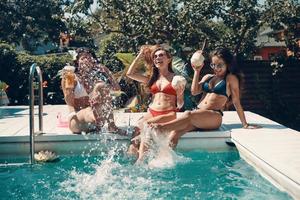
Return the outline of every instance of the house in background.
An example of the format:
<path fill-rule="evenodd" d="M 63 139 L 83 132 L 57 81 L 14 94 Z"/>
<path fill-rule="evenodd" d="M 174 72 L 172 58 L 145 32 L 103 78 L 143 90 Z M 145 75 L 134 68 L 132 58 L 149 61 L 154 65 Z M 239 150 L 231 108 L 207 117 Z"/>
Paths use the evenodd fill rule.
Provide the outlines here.
<path fill-rule="evenodd" d="M 285 30 L 275 31 L 269 27 L 266 27 L 266 28 L 259 31 L 255 45 L 256 45 L 257 49 L 256 53 L 254 57 L 254 60 L 271 60 L 279 55 L 284 53 L 286 49 L 286 44 L 284 40 L 284 38 Z"/>

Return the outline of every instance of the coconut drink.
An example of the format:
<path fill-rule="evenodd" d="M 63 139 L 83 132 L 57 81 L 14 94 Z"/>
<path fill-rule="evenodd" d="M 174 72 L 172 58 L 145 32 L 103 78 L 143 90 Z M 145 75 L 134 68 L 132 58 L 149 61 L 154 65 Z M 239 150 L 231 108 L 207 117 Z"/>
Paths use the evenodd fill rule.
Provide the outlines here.
<path fill-rule="evenodd" d="M 197 69 L 198 68 L 202 66 L 205 59 L 201 52 L 202 51 L 197 51 L 192 55 L 191 59 L 191 63 L 193 67 Z"/>

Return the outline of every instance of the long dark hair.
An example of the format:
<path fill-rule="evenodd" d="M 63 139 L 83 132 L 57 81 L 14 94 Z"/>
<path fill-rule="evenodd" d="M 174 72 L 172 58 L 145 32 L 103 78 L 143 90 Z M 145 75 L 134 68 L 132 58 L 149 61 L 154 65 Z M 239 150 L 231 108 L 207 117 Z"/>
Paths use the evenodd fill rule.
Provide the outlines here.
<path fill-rule="evenodd" d="M 97 57 L 94 51 L 90 49 L 85 47 L 81 47 L 81 48 L 76 49 L 76 54 L 77 52 L 76 59 L 74 62 L 74 66 L 75 64 L 76 69 L 78 69 L 78 61 L 81 56 L 87 55 L 92 57 L 97 63 L 99 62 Z"/>
<path fill-rule="evenodd" d="M 157 51 L 161 50 L 165 52 L 167 57 L 170 59 L 170 62 L 168 66 L 168 71 L 172 73 L 174 73 L 172 69 L 172 56 L 169 51 L 164 48 L 163 47 L 159 45 L 155 45 L 156 48 L 151 52 L 152 63 L 148 63 L 148 65 L 151 65 L 152 70 L 149 81 L 148 80 L 147 86 L 150 87 L 158 80 L 159 76 L 159 72 L 158 68 L 154 65 L 154 55 Z"/>
<path fill-rule="evenodd" d="M 239 82 L 239 93 L 241 98 L 244 81 L 243 75 L 237 63 L 237 59 L 235 55 L 233 55 L 229 49 L 225 48 L 219 48 L 217 49 L 211 53 L 210 57 L 212 58 L 212 57 L 216 56 L 224 61 L 227 67 L 227 68 L 224 80 L 225 79 L 226 80 L 227 75 L 230 74 L 231 74 L 237 77 Z M 226 108 L 228 109 L 232 103 L 232 100 L 230 95 L 226 104 Z"/>

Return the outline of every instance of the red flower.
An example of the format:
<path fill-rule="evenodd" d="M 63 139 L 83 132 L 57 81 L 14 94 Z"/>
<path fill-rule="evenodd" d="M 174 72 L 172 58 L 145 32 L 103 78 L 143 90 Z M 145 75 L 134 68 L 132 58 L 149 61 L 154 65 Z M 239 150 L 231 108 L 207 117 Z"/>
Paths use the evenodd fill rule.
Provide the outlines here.
<path fill-rule="evenodd" d="M 42 84 L 43 89 L 44 88 L 48 87 L 47 84 L 49 83 L 46 81 L 45 80 Z"/>

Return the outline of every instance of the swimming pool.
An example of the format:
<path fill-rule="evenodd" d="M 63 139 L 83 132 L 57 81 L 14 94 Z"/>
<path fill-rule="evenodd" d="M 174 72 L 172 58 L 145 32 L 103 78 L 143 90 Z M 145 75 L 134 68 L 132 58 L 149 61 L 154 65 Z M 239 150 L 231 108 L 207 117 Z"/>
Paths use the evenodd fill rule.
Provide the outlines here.
<path fill-rule="evenodd" d="M 161 167 L 151 168 L 145 165 L 133 165 L 134 160 L 122 153 L 112 150 L 108 152 L 102 153 L 96 156 L 84 154 L 77 156 L 61 156 L 57 162 L 51 163 L 36 164 L 32 166 L 28 165 L 20 167 L 10 167 L 0 168 L 0 188 L 1 198 L 6 199 L 215 199 L 285 199 L 292 199 L 288 194 L 280 191 L 269 182 L 260 176 L 255 170 L 239 157 L 238 152 L 233 150 L 214 152 L 194 150 L 177 152 L 173 158 L 173 164 Z"/>
<path fill-rule="evenodd" d="M 246 112 L 249 122 L 262 125 L 264 127 L 254 131 L 241 129 L 239 119 L 235 112 L 227 110 L 224 114 L 224 120 L 221 129 L 215 131 L 191 132 L 184 135 L 181 139 L 177 147 L 180 152 L 184 151 L 183 155 L 196 149 L 201 152 L 227 152 L 232 149 L 225 143 L 232 140 L 236 145 L 242 159 L 238 158 L 248 167 L 255 170 L 270 182 L 264 182 L 270 185 L 272 183 L 281 190 L 287 191 L 290 195 L 296 199 L 300 199 L 299 170 L 299 132 L 294 131 L 268 119 L 251 112 Z M 66 196 L 63 199 L 81 199 L 80 195 L 76 194 L 72 191 L 63 193 L 63 189 L 58 187 L 56 182 L 64 182 L 70 175 L 70 169 L 63 169 L 63 167 L 71 166 L 64 159 L 85 159 L 84 163 L 93 164 L 90 160 L 97 159 L 96 165 L 100 165 L 108 158 L 99 156 L 103 153 L 115 147 L 116 144 L 127 147 L 130 139 L 112 134 L 88 135 L 78 135 L 70 134 L 67 129 L 59 128 L 56 126 L 57 118 L 57 112 L 67 111 L 66 105 L 44 106 L 45 118 L 44 134 L 36 136 L 36 141 L 35 148 L 36 152 L 43 150 L 48 150 L 56 152 L 62 159 L 56 164 L 50 163 L 43 165 L 38 164 L 30 168 L 28 166 L 0 168 L 1 172 L 1 177 L 0 198 L 36 199 L 44 198 L 55 199 L 54 191 L 58 191 L 59 196 Z M 22 111 L 0 119 L 1 126 L 0 131 L 0 167 L 4 163 L 28 162 L 29 158 L 28 115 L 28 107 L 21 106 L 20 108 L 12 107 L 5 108 L 19 111 L 21 109 Z M 143 113 L 116 113 L 116 122 L 119 127 L 125 127 L 130 124 L 133 126 Z M 129 174 L 137 172 L 129 171 L 132 167 L 132 160 L 125 158 L 113 161 L 118 163 L 123 160 L 121 167 L 127 169 Z M 38 177 L 40 174 L 58 175 L 62 178 L 47 181 Z M 151 192 L 143 187 L 147 198 L 157 195 L 156 199 L 165 199 L 165 196 L 155 193 L 151 196 Z M 27 187 L 34 187 L 30 195 L 26 195 L 31 189 L 22 189 L 15 187 L 24 183 L 29 184 Z M 182 169 L 182 171 L 190 172 L 189 165 L 178 163 L 174 168 L 160 170 L 174 170 L 179 166 L 186 167 L 186 170 Z M 280 195 L 276 197 L 277 189 L 268 192 L 273 199 L 282 199 Z M 249 192 L 245 192 L 245 197 L 240 194 L 239 199 L 253 199 Z M 96 191 L 94 196 L 89 193 L 83 193 L 85 197 L 89 195 L 98 199 L 102 196 Z M 38 186 L 40 182 L 45 183 L 51 192 L 45 193 L 45 187 Z M 64 171 L 67 175 L 61 174 L 56 171 L 60 165 Z M 17 180 L 15 176 L 20 176 L 22 181 L 11 183 L 10 179 Z M 84 167 L 80 166 L 73 166 L 79 174 Z M 26 176 L 33 176 L 37 179 L 32 180 L 24 178 Z M 184 199 L 174 194 L 171 199 Z M 52 172 L 42 171 L 52 166 Z M 210 197 L 204 198 L 203 195 L 198 198 L 205 199 L 217 199 Z M 144 170 L 139 174 L 141 176 L 148 170 Z M 193 189 L 187 192 L 195 195 Z M 14 195 L 8 195 L 9 191 L 13 191 Z M 129 188 L 122 190 L 118 190 L 123 193 Z M 245 161 L 255 168 L 246 165 Z M 154 183 L 157 183 L 158 179 L 153 179 Z M 91 171 L 88 175 L 94 177 Z M 196 179 L 192 175 L 190 179 Z M 115 188 L 114 183 L 110 187 Z M 257 192 L 259 196 L 263 192 Z M 222 199 L 222 195 L 216 198 Z M 95 172 L 97 167 L 92 168 Z M 42 170 L 36 174 L 38 169 Z M 248 176 L 246 172 L 243 176 Z M 108 197 L 112 194 L 108 192 Z M 234 197 L 228 199 L 238 199 Z M 162 193 L 167 191 L 165 188 Z M 114 173 L 119 172 L 116 169 Z M 138 178 L 134 176 L 129 176 L 134 178 Z M 142 191 L 136 189 L 133 191 Z M 71 198 L 68 194 L 73 195 Z M 163 184 L 165 180 L 161 180 Z M 129 199 L 128 195 L 125 199 Z M 42 193 L 47 195 L 42 196 Z M 118 195 L 115 196 L 120 199 Z"/>

